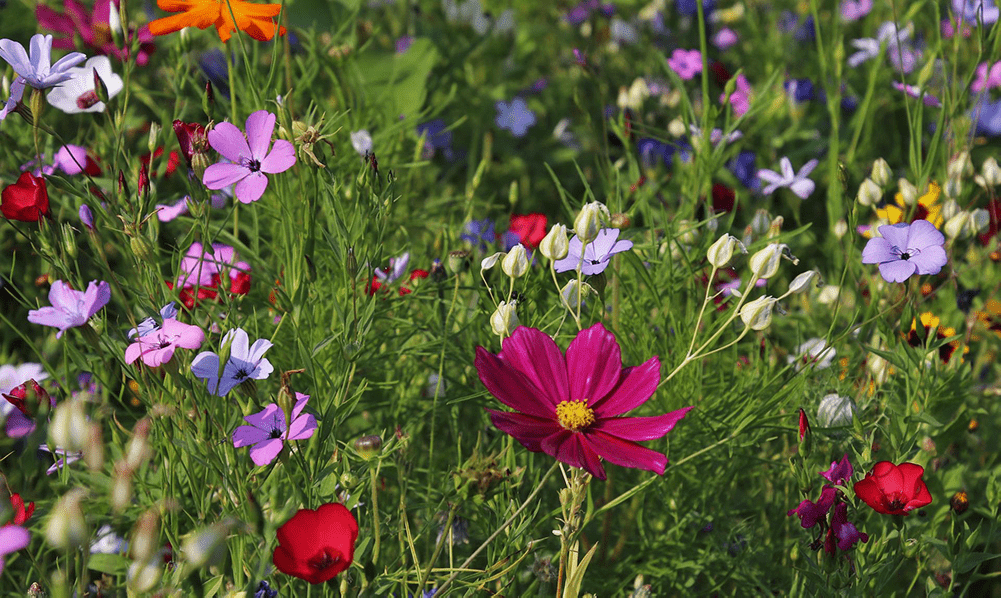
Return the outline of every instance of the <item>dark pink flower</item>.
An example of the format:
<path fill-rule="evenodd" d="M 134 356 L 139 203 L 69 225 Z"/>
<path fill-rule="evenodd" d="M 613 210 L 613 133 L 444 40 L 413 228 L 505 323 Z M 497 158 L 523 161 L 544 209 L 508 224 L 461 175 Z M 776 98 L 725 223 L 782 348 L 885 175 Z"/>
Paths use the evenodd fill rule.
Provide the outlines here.
<path fill-rule="evenodd" d="M 491 393 L 514 412 L 488 410 L 492 422 L 500 430 L 512 436 L 530 451 L 545 453 L 566 464 L 584 469 L 599 479 L 606 479 L 602 459 L 621 466 L 649 470 L 663 476 L 667 462 L 666 456 L 635 443 L 664 437 L 692 407 L 653 417 L 619 417 L 646 402 L 656 390 L 660 379 L 660 362 L 656 356 L 639 366 L 623 368 L 620 349 L 614 335 L 599 323 L 579 333 L 562 355 L 554 340 L 540 330 L 521 326 L 503 341 L 501 353 L 495 355 L 478 346 L 475 363 L 480 379 Z"/>
<path fill-rule="evenodd" d="M 839 502 L 834 508 L 824 547 L 827 553 L 833 556 L 835 552 L 835 544 L 842 552 L 850 549 L 859 541 L 866 543 L 869 538 L 868 534 L 859 531 L 856 526 L 847 520 L 847 503 Z"/>
<path fill-rule="evenodd" d="M 152 36 L 147 25 L 137 30 L 129 28 L 127 41 L 121 48 L 115 45 L 112 35 L 112 29 L 121 30 L 118 3 L 110 0 L 97 0 L 91 8 L 75 0 L 64 0 L 64 13 L 59 13 L 42 4 L 36 5 L 36 19 L 41 27 L 62 35 L 53 40 L 53 48 L 72 50 L 76 48 L 78 38 L 87 47 L 101 54 L 112 55 L 125 62 L 129 57 L 129 47 L 133 38 L 138 37 L 140 44 L 136 59 L 138 66 L 144 66 L 155 49 Z"/>
<path fill-rule="evenodd" d="M 798 507 L 787 512 L 787 516 L 791 516 L 795 514 L 801 518 L 801 526 L 806 529 L 814 527 L 818 522 L 822 522 L 833 505 L 836 497 L 836 490 L 831 486 L 824 486 L 820 497 L 817 502 L 806 500 L 802 501 Z"/>
<path fill-rule="evenodd" d="M 253 112 L 246 120 L 246 134 L 229 122 L 218 123 L 208 134 L 209 144 L 227 160 L 209 166 L 204 172 L 203 182 L 209 189 L 218 190 L 235 184 L 234 194 L 241 203 L 250 203 L 260 199 L 268 185 L 267 174 L 281 173 L 292 167 L 296 162 L 294 146 L 288 141 L 280 139 L 272 143 L 272 135 L 276 119 L 275 115 L 264 110 Z"/>
<path fill-rule="evenodd" d="M 204 340 L 204 333 L 200 327 L 182 323 L 175 319 L 166 319 L 160 328 L 144 336 L 140 337 L 127 347 L 125 353 L 125 359 L 127 363 L 132 363 L 140 358 L 148 367 L 158 367 L 169 361 L 177 348 L 195 349 L 199 348 Z"/>
<path fill-rule="evenodd" d="M 844 484 L 853 476 L 853 468 L 846 453 L 843 457 L 840 462 L 832 462 L 831 467 L 826 471 L 820 473 L 824 478 L 833 483 Z"/>

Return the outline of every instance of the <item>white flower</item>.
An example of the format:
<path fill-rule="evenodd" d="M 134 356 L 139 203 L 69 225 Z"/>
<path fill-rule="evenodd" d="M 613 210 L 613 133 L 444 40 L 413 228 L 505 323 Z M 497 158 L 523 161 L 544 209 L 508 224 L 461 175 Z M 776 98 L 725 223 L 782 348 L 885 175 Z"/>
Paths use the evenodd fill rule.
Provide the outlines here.
<path fill-rule="evenodd" d="M 851 399 L 847 397 L 840 396 L 836 394 L 828 394 L 822 398 L 817 413 L 817 421 L 820 426 L 826 428 L 844 426 L 851 424 L 856 409 Z"/>
<path fill-rule="evenodd" d="M 87 112 L 101 112 L 105 110 L 105 104 L 99 100 L 95 88 L 94 72 L 96 71 L 107 91 L 107 95 L 109 99 L 117 95 L 124 87 L 122 79 L 111 70 L 110 60 L 105 56 L 97 56 L 87 60 L 84 66 L 72 68 L 66 72 L 72 77 L 60 85 L 51 89 L 46 96 L 50 104 L 64 112 L 71 114 Z"/>
<path fill-rule="evenodd" d="M 830 366 L 836 354 L 836 350 L 832 347 L 829 347 L 824 339 L 818 338 L 814 338 L 806 341 L 797 348 L 795 357 L 791 355 L 786 358 L 788 363 L 796 363 L 796 369 L 799 370 L 802 366 L 813 364 L 816 369 L 824 369 Z"/>
<path fill-rule="evenodd" d="M 351 142 L 354 148 L 361 156 L 365 156 L 373 151 L 373 142 L 370 133 L 366 130 L 363 129 L 350 134 Z"/>

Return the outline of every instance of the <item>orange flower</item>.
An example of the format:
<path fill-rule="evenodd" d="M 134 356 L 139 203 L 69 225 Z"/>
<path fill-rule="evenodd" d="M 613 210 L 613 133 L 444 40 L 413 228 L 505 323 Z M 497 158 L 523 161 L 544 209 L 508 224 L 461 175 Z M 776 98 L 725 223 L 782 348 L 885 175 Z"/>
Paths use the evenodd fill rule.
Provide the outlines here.
<path fill-rule="evenodd" d="M 276 28 L 273 18 L 280 14 L 281 4 L 256 4 L 240 0 L 171 0 L 157 0 L 158 7 L 167 12 L 180 12 L 180 14 L 155 20 L 149 24 L 149 30 L 154 35 L 164 35 L 178 31 L 189 26 L 204 29 L 214 25 L 217 29 L 222 42 L 228 41 L 234 29 L 242 30 L 258 41 L 268 41 L 274 37 Z M 285 34 L 285 27 L 278 27 L 279 34 Z"/>

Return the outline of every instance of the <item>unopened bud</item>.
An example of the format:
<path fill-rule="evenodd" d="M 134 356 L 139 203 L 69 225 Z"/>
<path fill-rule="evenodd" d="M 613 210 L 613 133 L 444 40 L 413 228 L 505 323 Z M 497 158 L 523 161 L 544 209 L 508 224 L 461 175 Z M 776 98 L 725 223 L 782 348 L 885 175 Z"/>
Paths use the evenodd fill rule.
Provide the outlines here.
<path fill-rule="evenodd" d="M 548 234 L 544 237 L 539 246 L 539 250 L 544 256 L 553 261 L 562 259 L 566 257 L 568 253 L 568 239 L 566 226 L 561 224 L 557 224 L 552 226 Z"/>
<path fill-rule="evenodd" d="M 767 234 L 768 238 L 774 238 L 778 236 L 781 232 L 784 221 L 784 217 L 780 215 L 774 218 L 771 222 L 769 226 Z"/>
<path fill-rule="evenodd" d="M 150 126 L 148 141 L 148 150 L 152 156 L 157 146 L 157 139 L 161 128 L 159 124 L 153 121 Z M 113 11 L 113 5 L 112 8 Z"/>
<path fill-rule="evenodd" d="M 972 173 L 973 168 L 968 151 L 962 151 L 954 155 L 947 166 L 947 174 L 948 178 L 960 179 Z"/>
<path fill-rule="evenodd" d="M 381 451 L 382 441 L 381 437 L 377 435 L 367 435 L 359 438 L 354 441 L 353 446 L 358 455 L 367 460 L 375 456 Z"/>
<path fill-rule="evenodd" d="M 503 259 L 501 265 L 502 269 L 506 275 L 512 278 L 518 278 L 524 275 L 528 270 L 530 265 L 525 247 L 520 243 L 512 248 Z"/>
<path fill-rule="evenodd" d="M 590 294 L 598 292 L 586 282 L 579 286 L 577 279 L 571 279 L 561 290 L 561 301 L 568 310 L 575 312 L 578 307 L 578 303 L 583 303 L 583 300 Z"/>
<path fill-rule="evenodd" d="M 89 439 L 89 425 L 84 409 L 83 401 L 79 399 L 73 399 L 60 403 L 55 409 L 48 429 L 50 445 L 59 447 L 68 451 L 76 452 L 82 450 L 87 446 Z"/>
<path fill-rule="evenodd" d="M 953 199 L 959 198 L 962 192 L 962 182 L 960 178 L 949 178 L 946 182 L 943 190 L 948 198 Z"/>
<path fill-rule="evenodd" d="M 46 540 L 55 548 L 66 551 L 72 550 L 86 545 L 89 540 L 89 534 L 80 504 L 87 492 L 80 488 L 75 488 L 62 496 L 53 508 L 45 529 Z"/>
<path fill-rule="evenodd" d="M 134 561 L 129 567 L 127 574 L 127 584 L 130 589 L 140 594 L 144 594 L 154 589 L 159 582 L 163 571 L 162 565 L 154 560 L 149 561 Z"/>
<path fill-rule="evenodd" d="M 354 279 L 357 274 L 357 270 L 358 266 L 357 261 L 353 247 L 349 247 L 347 251 L 347 256 L 345 262 L 345 268 L 349 278 Z"/>
<path fill-rule="evenodd" d="M 837 394 L 828 394 L 822 398 L 817 413 L 817 420 L 820 426 L 825 428 L 836 427 L 851 425 L 855 411 L 855 405 L 849 397 L 844 397 Z"/>
<path fill-rule="evenodd" d="M 577 216 L 574 223 L 574 230 L 584 247 L 597 237 L 599 231 L 603 228 L 603 224 L 610 219 L 610 213 L 607 207 L 599 202 L 595 201 L 585 205 L 581 210 Z"/>
<path fill-rule="evenodd" d="M 1001 185 L 1001 169 L 996 159 L 992 156 L 985 160 L 982 166 L 981 174 L 986 185 L 993 187 L 996 186 Z"/>
<path fill-rule="evenodd" d="M 747 327 L 753 330 L 762 330 L 766 328 L 770 325 L 772 318 L 772 310 L 777 300 L 773 297 L 769 296 L 764 296 L 749 302 L 742 307 L 739 315 L 741 319 Z"/>
<path fill-rule="evenodd" d="M 882 190 L 880 186 L 870 178 L 866 178 L 860 186 L 857 196 L 857 200 L 862 206 L 870 207 L 878 203 L 882 196 Z"/>
<path fill-rule="evenodd" d="M 707 251 L 707 258 L 710 264 L 715 268 L 724 268 L 731 260 L 735 249 L 739 247 L 745 254 L 747 251 L 743 244 L 735 237 L 729 234 L 725 234 L 711 245 Z"/>
<path fill-rule="evenodd" d="M 874 183 L 880 187 L 885 187 L 890 182 L 892 174 L 891 170 L 885 159 L 879 158 L 873 164 L 870 176 Z"/>
<path fill-rule="evenodd" d="M 469 267 L 469 251 L 463 250 L 456 250 L 449 253 L 446 263 L 450 272 L 457 274 L 464 272 Z"/>
<path fill-rule="evenodd" d="M 508 302 L 502 301 L 490 318 L 491 327 L 493 332 L 503 338 L 509 336 L 520 324 L 517 316 L 516 309 L 517 301 L 512 301 Z"/>
<path fill-rule="evenodd" d="M 973 223 L 971 219 L 971 214 L 964 211 L 960 211 L 947 220 L 944 226 L 944 230 L 945 234 L 948 238 L 953 239 L 969 236 L 972 232 Z"/>
<path fill-rule="evenodd" d="M 222 522 L 210 526 L 194 533 L 185 540 L 182 548 L 182 552 L 188 565 L 196 569 L 215 564 L 221 563 L 227 553 L 226 540 L 231 524 Z"/>
<path fill-rule="evenodd" d="M 818 280 L 818 286 L 821 285 L 819 273 L 815 270 L 809 270 L 798 275 L 790 282 L 788 294 L 795 294 L 805 291 L 814 280 Z"/>
<path fill-rule="evenodd" d="M 124 462 L 125 466 L 131 471 L 135 471 L 148 460 L 152 453 L 152 451 L 147 440 L 150 424 L 149 418 L 142 418 L 135 426 L 133 435 L 128 442 L 125 449 Z"/>
<path fill-rule="evenodd" d="M 833 225 L 833 232 L 838 239 L 842 238 L 846 235 L 848 231 L 848 227 L 847 223 L 844 219 L 840 219 Z"/>
<path fill-rule="evenodd" d="M 132 558 L 136 561 L 142 562 L 151 560 L 158 551 L 160 546 L 159 531 L 159 515 L 155 509 L 149 509 L 138 518 L 132 529 L 130 546 Z"/>
<path fill-rule="evenodd" d="M 972 228 L 977 233 L 982 233 L 988 229 L 990 222 L 990 215 L 988 211 L 981 208 L 979 208 L 972 211 L 971 216 Z"/>
<path fill-rule="evenodd" d="M 131 505 L 132 493 L 132 487 L 131 472 L 121 463 L 116 465 L 112 480 L 112 484 L 110 494 L 110 501 L 112 509 L 115 513 L 120 513 Z"/>
<path fill-rule="evenodd" d="M 904 204 L 909 206 L 914 205 L 918 197 L 918 191 L 916 187 L 907 180 L 901 177 L 898 181 L 898 187 Z"/>
<path fill-rule="evenodd" d="M 777 273 L 783 250 L 787 248 L 786 244 L 772 243 L 753 254 L 749 261 L 749 266 L 753 275 L 757 279 L 763 278 L 766 279 L 772 277 Z"/>
<path fill-rule="evenodd" d="M 481 260 L 481 272 L 489 270 L 493 268 L 506 254 L 502 252 L 498 252 L 486 257 Z"/>
<path fill-rule="evenodd" d="M 688 129 L 683 120 L 679 117 L 677 117 L 668 124 L 668 132 L 674 137 L 681 137 L 688 134 Z"/>
<path fill-rule="evenodd" d="M 99 423 L 90 423 L 87 427 L 87 442 L 83 449 L 84 455 L 84 459 L 89 470 L 94 471 L 98 471 L 103 468 L 104 460 L 104 446 L 101 427 Z"/>

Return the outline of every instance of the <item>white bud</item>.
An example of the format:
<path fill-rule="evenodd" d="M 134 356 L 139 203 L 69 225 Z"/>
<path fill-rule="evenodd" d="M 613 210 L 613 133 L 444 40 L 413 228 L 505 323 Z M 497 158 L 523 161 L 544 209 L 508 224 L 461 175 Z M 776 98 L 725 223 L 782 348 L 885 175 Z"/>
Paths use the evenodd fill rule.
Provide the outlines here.
<path fill-rule="evenodd" d="M 48 542 L 55 548 L 68 551 L 86 545 L 89 540 L 89 533 L 80 504 L 87 491 L 76 487 L 60 498 L 52 510 L 45 529 L 45 536 Z"/>
<path fill-rule="evenodd" d="M 574 223 L 574 230 L 584 246 L 592 242 L 597 236 L 599 231 L 603 228 L 603 224 L 609 220 L 611 216 L 607 207 L 599 202 L 595 201 L 585 205 L 577 216 Z"/>
<path fill-rule="evenodd" d="M 50 446 L 55 446 L 65 450 L 74 452 L 83 450 L 89 444 L 90 428 L 84 409 L 83 402 L 80 398 L 62 402 L 56 407 L 48 430 L 49 434 Z"/>
<path fill-rule="evenodd" d="M 110 503 L 114 512 L 120 513 L 126 508 L 131 505 L 132 493 L 132 488 L 131 473 L 121 467 L 116 467 L 112 480 L 110 495 Z"/>
<path fill-rule="evenodd" d="M 833 232 L 838 239 L 843 238 L 847 234 L 848 230 L 848 226 L 847 222 L 843 219 L 839 219 L 835 224 L 833 228 Z"/>
<path fill-rule="evenodd" d="M 127 573 L 127 584 L 130 589 L 142 594 L 144 594 L 154 589 L 159 581 L 162 574 L 162 566 L 155 560 L 143 562 L 136 561 L 131 564 Z"/>
<path fill-rule="evenodd" d="M 840 295 L 840 287 L 836 285 L 825 285 L 818 294 L 817 299 L 818 302 L 825 305 L 829 305 L 837 301 Z"/>
<path fill-rule="evenodd" d="M 505 274 L 512 278 L 517 278 L 523 276 L 528 270 L 530 265 L 525 247 L 519 242 L 503 259 L 501 266 Z"/>
<path fill-rule="evenodd" d="M 131 531 L 131 557 L 139 562 L 151 560 L 158 551 L 160 546 L 159 529 L 159 516 L 155 509 L 149 509 L 139 516 Z"/>
<path fill-rule="evenodd" d="M 960 179 L 973 172 L 973 168 L 968 151 L 963 151 L 956 154 L 950 161 L 947 167 L 947 176 L 950 178 Z"/>
<path fill-rule="evenodd" d="M 947 221 L 957 215 L 962 211 L 958 203 L 954 200 L 951 199 L 944 202 L 941 209 L 942 218 Z"/>
<path fill-rule="evenodd" d="M 990 219 L 989 211 L 979 208 L 974 210 L 971 215 L 972 226 L 975 232 L 980 233 L 984 232 L 989 227 Z"/>
<path fill-rule="evenodd" d="M 986 159 L 983 164 L 981 172 L 986 185 L 991 186 L 991 187 L 1001 185 L 1001 168 L 996 160 L 993 156 Z"/>
<path fill-rule="evenodd" d="M 772 243 L 758 251 L 750 258 L 749 265 L 752 273 L 756 279 L 762 278 L 766 279 L 772 277 L 777 273 L 783 250 L 787 248 L 786 244 Z"/>
<path fill-rule="evenodd" d="M 219 564 L 226 556 L 226 540 L 230 525 L 224 522 L 215 524 L 197 531 L 185 540 L 182 547 L 182 553 L 184 558 L 191 567 L 198 568 L 213 564 Z"/>
<path fill-rule="evenodd" d="M 878 186 L 885 187 L 891 180 L 892 173 L 888 164 L 885 159 L 879 158 L 873 164 L 870 177 Z"/>
<path fill-rule="evenodd" d="M 498 261 L 506 255 L 506 254 L 502 252 L 498 252 L 493 254 L 482 259 L 481 264 L 481 272 L 492 269 L 496 265 Z"/>
<path fill-rule="evenodd" d="M 747 327 L 753 330 L 762 330 L 766 328 L 770 325 L 772 317 L 772 310 L 777 300 L 773 297 L 769 296 L 764 296 L 747 303 L 742 307 L 739 315 L 741 319 Z"/>
<path fill-rule="evenodd" d="M 852 400 L 848 397 L 840 396 L 836 394 L 828 394 L 822 398 L 817 413 L 817 423 L 822 427 L 827 428 L 845 426 L 851 425 L 856 408 Z"/>
<path fill-rule="evenodd" d="M 860 186 L 857 196 L 857 200 L 862 206 L 870 207 L 878 203 L 882 197 L 882 188 L 870 178 L 866 178 Z"/>
<path fill-rule="evenodd" d="M 688 129 L 683 121 L 679 116 L 670 122 L 668 126 L 668 132 L 674 137 L 680 137 L 685 135 L 688 133 Z"/>
<path fill-rule="evenodd" d="M 540 252 L 547 258 L 554 261 L 562 259 L 566 257 L 568 253 L 568 239 L 566 226 L 561 224 L 557 224 L 552 226 L 549 232 L 540 243 L 539 248 Z"/>
<path fill-rule="evenodd" d="M 916 187 L 904 178 L 900 178 L 898 181 L 898 187 L 905 205 L 909 206 L 914 205 L 918 197 L 918 191 Z"/>
<path fill-rule="evenodd" d="M 508 302 L 502 301 L 490 318 L 491 327 L 493 332 L 503 338 L 509 336 L 520 324 L 517 316 L 516 309 L 517 301 L 512 301 Z"/>
<path fill-rule="evenodd" d="M 815 270 L 809 270 L 798 275 L 790 282 L 788 294 L 795 294 L 807 290 L 810 284 L 817 278 L 818 286 L 821 285 L 819 273 Z"/>
<path fill-rule="evenodd" d="M 885 382 L 890 372 L 890 364 L 880 356 L 871 352 L 867 358 L 866 364 L 876 383 L 881 384 Z"/>
<path fill-rule="evenodd" d="M 958 198 L 962 192 L 962 181 L 958 178 L 949 178 L 946 182 L 943 190 L 946 196 L 953 199 Z"/>
<path fill-rule="evenodd" d="M 561 301 L 566 308 L 572 312 L 576 312 L 578 306 L 578 302 L 582 302 L 585 297 L 590 294 L 596 292 L 588 283 L 584 283 L 579 287 L 577 279 L 571 279 L 561 290 Z"/>
<path fill-rule="evenodd" d="M 947 220 L 943 228 L 946 236 L 951 239 L 969 236 L 971 230 L 971 224 L 970 214 L 962 210 Z"/>
<path fill-rule="evenodd" d="M 750 225 L 752 236 L 759 237 L 767 233 L 771 225 L 771 218 L 767 211 L 763 209 L 758 209 L 752 219 Z"/>
<path fill-rule="evenodd" d="M 724 234 L 715 242 L 710 247 L 707 251 L 707 259 L 714 268 L 722 268 L 726 266 L 732 258 L 735 248 L 739 247 L 746 254 L 746 249 L 738 239 L 728 234 Z"/>

